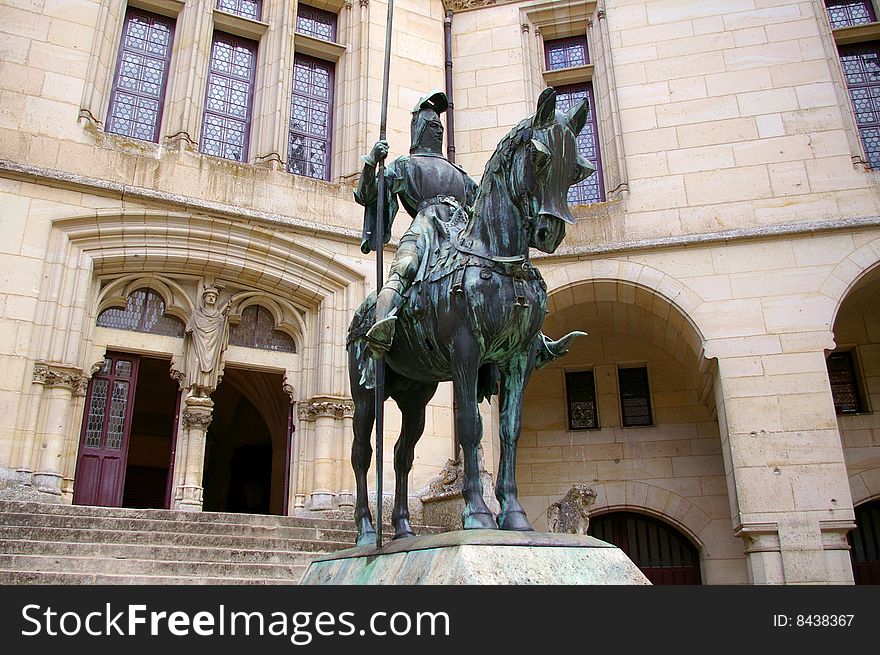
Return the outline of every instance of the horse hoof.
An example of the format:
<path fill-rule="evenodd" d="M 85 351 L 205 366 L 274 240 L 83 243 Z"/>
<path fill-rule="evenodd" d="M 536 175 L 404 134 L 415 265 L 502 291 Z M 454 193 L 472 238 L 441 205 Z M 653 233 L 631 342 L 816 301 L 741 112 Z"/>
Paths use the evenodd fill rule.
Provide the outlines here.
<path fill-rule="evenodd" d="M 356 547 L 367 546 L 376 546 L 377 536 L 374 530 L 373 532 L 367 532 L 359 533 L 356 542 Z"/>
<path fill-rule="evenodd" d="M 510 511 L 499 514 L 498 521 L 499 528 L 503 530 L 526 531 L 532 531 L 534 530 L 523 511 Z"/>
<path fill-rule="evenodd" d="M 402 518 L 392 521 L 392 523 L 395 529 L 395 533 L 393 537 L 394 540 L 416 536 L 408 519 Z"/>
<path fill-rule="evenodd" d="M 498 527 L 491 513 L 487 512 L 466 512 L 462 514 L 462 516 L 464 529 L 497 529 Z"/>

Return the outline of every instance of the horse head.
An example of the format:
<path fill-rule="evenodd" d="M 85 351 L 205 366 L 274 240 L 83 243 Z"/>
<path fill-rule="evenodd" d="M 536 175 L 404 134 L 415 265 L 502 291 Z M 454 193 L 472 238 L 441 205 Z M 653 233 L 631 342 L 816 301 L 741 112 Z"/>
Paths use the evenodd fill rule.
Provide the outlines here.
<path fill-rule="evenodd" d="M 555 252 L 565 235 L 565 224 L 576 224 L 568 206 L 567 197 L 569 188 L 595 172 L 594 167 L 577 153 L 576 139 L 587 121 L 589 109 L 586 97 L 567 112 L 556 112 L 556 91 L 552 88 L 547 88 L 540 94 L 535 115 L 531 119 L 531 136 L 518 150 L 517 157 L 519 165 L 514 167 L 522 176 L 521 194 L 524 192 L 530 226 L 529 245 L 547 253 Z"/>

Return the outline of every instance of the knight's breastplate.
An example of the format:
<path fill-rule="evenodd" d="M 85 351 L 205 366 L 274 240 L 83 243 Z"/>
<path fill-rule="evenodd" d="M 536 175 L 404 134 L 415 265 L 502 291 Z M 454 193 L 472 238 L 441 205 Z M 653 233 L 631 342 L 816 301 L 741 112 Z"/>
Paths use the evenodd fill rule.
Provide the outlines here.
<path fill-rule="evenodd" d="M 411 155 L 408 170 L 408 177 L 409 195 L 417 207 L 425 201 L 438 196 L 451 196 L 456 198 L 460 204 L 464 204 L 466 200 L 466 190 L 464 180 L 461 172 L 444 158 L 431 156 Z"/>

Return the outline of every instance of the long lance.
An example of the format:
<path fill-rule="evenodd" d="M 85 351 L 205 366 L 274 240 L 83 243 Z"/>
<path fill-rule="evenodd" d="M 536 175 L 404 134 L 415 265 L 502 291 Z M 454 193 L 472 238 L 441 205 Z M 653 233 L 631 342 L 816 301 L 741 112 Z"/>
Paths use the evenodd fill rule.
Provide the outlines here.
<path fill-rule="evenodd" d="M 383 456 L 385 368 L 384 359 L 378 359 L 376 363 L 375 380 L 376 487 L 377 491 L 377 510 L 376 543 L 377 548 L 382 547 L 383 515 Z M 378 187 L 377 212 L 375 233 L 376 237 L 377 273 L 377 299 L 384 282 L 384 264 L 383 259 L 386 188 L 384 172 L 384 158 L 378 165 Z M 393 0 L 388 0 L 388 5 L 384 59 L 384 69 L 379 140 L 386 140 L 391 51 L 393 11 L 394 5 Z"/>

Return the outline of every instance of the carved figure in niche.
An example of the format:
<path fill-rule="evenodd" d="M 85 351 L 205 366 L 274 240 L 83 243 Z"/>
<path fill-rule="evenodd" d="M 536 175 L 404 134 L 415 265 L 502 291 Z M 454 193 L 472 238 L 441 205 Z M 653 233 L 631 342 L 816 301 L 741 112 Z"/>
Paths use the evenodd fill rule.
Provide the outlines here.
<path fill-rule="evenodd" d="M 221 372 L 222 356 L 227 347 L 229 331 L 228 324 L 229 302 L 220 311 L 217 307 L 219 289 L 212 285 L 207 285 L 202 292 L 200 304 L 189 318 L 185 329 L 184 344 L 185 358 L 184 362 L 185 378 L 184 387 L 188 389 L 187 397 L 208 398 L 218 385 Z"/>

